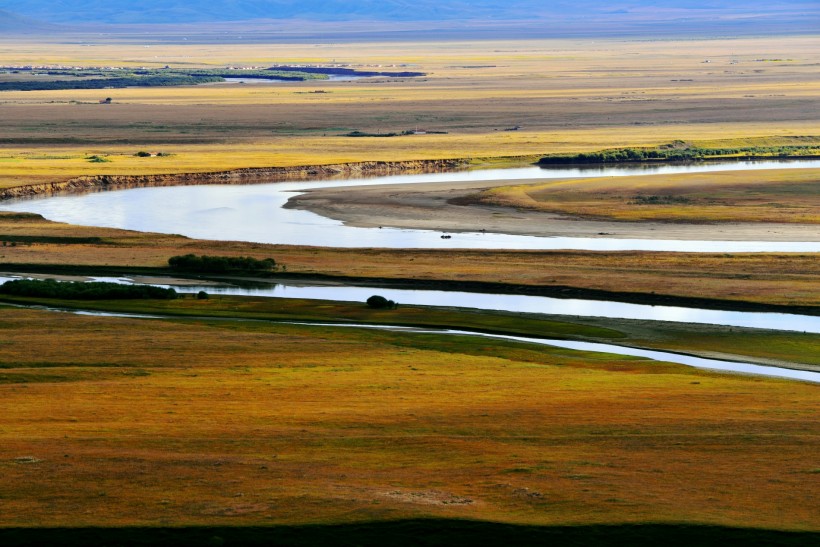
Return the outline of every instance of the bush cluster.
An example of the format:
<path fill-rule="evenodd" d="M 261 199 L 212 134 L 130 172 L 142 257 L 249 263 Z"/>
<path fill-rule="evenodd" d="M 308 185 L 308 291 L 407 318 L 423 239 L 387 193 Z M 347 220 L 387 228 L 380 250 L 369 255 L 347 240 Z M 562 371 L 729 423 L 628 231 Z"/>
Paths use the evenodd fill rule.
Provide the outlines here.
<path fill-rule="evenodd" d="M 0 294 L 19 296 L 81 300 L 150 299 L 175 299 L 179 296 L 175 290 L 146 285 L 126 285 L 104 282 L 61 282 L 50 280 L 12 280 L 0 285 Z"/>
<path fill-rule="evenodd" d="M 380 295 L 373 295 L 367 299 L 366 304 L 372 309 L 396 309 L 398 306 L 398 304 L 392 300 L 388 300 L 388 299 Z"/>
<path fill-rule="evenodd" d="M 734 156 L 740 155 L 782 157 L 806 155 L 820 152 L 820 147 L 813 145 L 801 146 L 746 147 L 734 148 L 711 148 L 689 147 L 684 148 L 664 147 L 653 149 L 644 149 L 626 148 L 605 150 L 594 152 L 569 155 L 555 155 L 542 157 L 538 163 L 542 165 L 557 164 L 616 163 L 638 162 L 645 161 L 694 161 L 711 157 Z"/>
<path fill-rule="evenodd" d="M 686 204 L 692 203 L 692 199 L 685 196 L 663 195 L 636 195 L 627 203 L 638 205 L 663 205 Z"/>
<path fill-rule="evenodd" d="M 169 266 L 173 269 L 181 271 L 206 273 L 247 272 L 265 272 L 274 270 L 276 266 L 275 260 L 271 258 L 260 260 L 250 257 L 230 257 L 187 254 L 172 257 L 168 260 Z"/>

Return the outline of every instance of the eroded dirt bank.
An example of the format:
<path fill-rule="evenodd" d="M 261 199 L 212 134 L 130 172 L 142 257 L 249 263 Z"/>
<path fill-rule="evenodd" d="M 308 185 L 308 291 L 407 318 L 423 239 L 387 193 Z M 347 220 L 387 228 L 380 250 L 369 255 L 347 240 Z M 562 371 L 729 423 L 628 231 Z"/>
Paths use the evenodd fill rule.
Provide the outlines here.
<path fill-rule="evenodd" d="M 43 197 L 52 195 L 145 187 L 201 185 L 257 184 L 275 182 L 310 180 L 323 180 L 337 178 L 387 176 L 385 175 L 425 173 L 456 170 L 467 166 L 467 160 L 451 159 L 449 160 L 423 160 L 392 162 L 384 162 L 380 161 L 308 166 L 252 168 L 212 172 L 147 175 L 104 175 L 82 176 L 62 181 L 25 185 L 0 190 L 0 200 L 35 197 Z"/>

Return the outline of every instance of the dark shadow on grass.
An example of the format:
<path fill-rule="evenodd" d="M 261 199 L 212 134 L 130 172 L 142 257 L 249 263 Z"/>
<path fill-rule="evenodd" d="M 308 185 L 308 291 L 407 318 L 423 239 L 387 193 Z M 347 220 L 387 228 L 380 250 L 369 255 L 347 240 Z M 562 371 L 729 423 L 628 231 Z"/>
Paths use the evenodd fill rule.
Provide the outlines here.
<path fill-rule="evenodd" d="M 68 546 L 213 546 L 323 546 L 398 546 L 405 545 L 422 546 L 445 545 L 449 547 L 487 545 L 618 546 L 702 547 L 707 546 L 761 546 L 774 547 L 820 545 L 820 532 L 791 532 L 761 529 L 679 524 L 652 524 L 543 527 L 472 521 L 436 519 L 416 519 L 395 521 L 332 525 L 248 527 L 112 528 L 0 528 L 0 545 L 7 547 L 53 545 Z"/>

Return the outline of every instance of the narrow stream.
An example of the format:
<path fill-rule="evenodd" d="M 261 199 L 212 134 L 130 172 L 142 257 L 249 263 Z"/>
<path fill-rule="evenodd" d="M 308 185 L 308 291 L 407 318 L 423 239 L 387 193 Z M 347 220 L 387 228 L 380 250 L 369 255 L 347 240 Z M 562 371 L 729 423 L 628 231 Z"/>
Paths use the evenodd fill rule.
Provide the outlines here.
<path fill-rule="evenodd" d="M 364 303 L 370 296 L 377 294 L 400 304 L 468 308 L 475 309 L 584 317 L 595 317 L 693 323 L 814 333 L 820 333 L 820 316 L 762 312 L 743 312 L 667 306 L 656 306 L 607 301 L 576 299 L 564 299 L 540 296 L 432 290 L 399 289 L 370 286 L 316 285 L 298 283 L 273 283 L 249 288 L 222 283 L 218 284 L 197 283 L 169 278 L 148 278 L 137 281 L 129 277 L 92 277 L 88 280 L 130 284 L 147 283 L 165 288 L 174 288 L 177 292 L 189 294 L 204 291 L 210 294 L 343 301 Z M 22 277 L 17 275 L 0 273 L 0 283 Z"/>
<path fill-rule="evenodd" d="M 784 378 L 820 383 L 820 373 L 751 364 L 747 363 L 702 358 L 690 355 L 629 347 L 609 344 L 536 338 L 510 335 L 488 334 L 471 331 L 447 329 L 446 330 L 420 329 L 380 325 L 321 324 L 325 326 L 367 328 L 394 330 L 400 330 L 413 333 L 428 333 L 473 336 L 494 339 L 499 339 L 557 347 L 579 351 L 586 351 L 636 357 L 659 361 L 681 364 L 698 368 L 728 372 Z"/>
<path fill-rule="evenodd" d="M 657 361 L 675 363 L 710 370 L 820 383 L 820 373 L 807 371 L 757 365 L 749 363 L 709 359 L 683 354 L 642 349 L 608 344 L 547 339 L 518 336 L 489 334 L 462 330 L 444 329 L 440 330 L 388 325 L 375 325 L 348 323 L 310 323 L 291 321 L 277 321 L 277 323 L 319 327 L 354 328 L 395 331 L 410 334 L 443 334 L 457 336 L 469 336 L 550 346 L 579 351 L 586 351 L 636 357 Z M 203 319 L 219 321 L 258 322 L 265 322 L 264 320 L 199 317 L 164 317 L 144 314 L 100 312 L 81 310 L 74 310 L 36 306 L 15 306 L 42 309 L 49 311 L 101 317 L 151 319 Z"/>

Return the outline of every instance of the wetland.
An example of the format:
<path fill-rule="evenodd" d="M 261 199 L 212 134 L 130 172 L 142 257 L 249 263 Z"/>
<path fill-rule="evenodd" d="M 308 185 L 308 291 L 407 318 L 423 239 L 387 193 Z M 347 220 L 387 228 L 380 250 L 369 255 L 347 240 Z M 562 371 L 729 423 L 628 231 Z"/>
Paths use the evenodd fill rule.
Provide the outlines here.
<path fill-rule="evenodd" d="M 360 43 L 143 43 L 103 37 L 87 43 L 1 38 L 0 64 L 219 69 L 231 63 L 269 66 L 347 63 L 355 70 L 416 70 L 425 76 L 114 89 L 52 89 L 0 92 L 0 187 L 6 197 L 42 196 L 0 204 L 0 270 L 9 274 L 169 285 L 185 295 L 173 300 L 99 300 L 4 297 L 0 317 L 0 537 L 23 543 L 58 536 L 67 542 L 140 544 L 179 537 L 190 544 L 339 542 L 362 544 L 425 538 L 434 543 L 550 536 L 566 542 L 807 544 L 817 537 L 818 417 L 816 376 L 820 367 L 817 160 L 696 164 L 679 173 L 660 165 L 543 170 L 531 165 L 543 158 L 676 146 L 702 150 L 808 150 L 817 147 L 817 37 L 794 35 L 698 39 L 567 39 Z M 174 272 L 168 259 L 191 254 L 275 261 L 276 271 L 215 279 Z M 699 368 L 675 362 L 685 357 L 810 375 L 806 381 Z M 373 310 L 363 303 L 373 293 L 398 301 L 399 309 Z M 70 188 L 118 191 L 63 195 Z M 194 185 L 205 180 L 253 185 Z"/>

